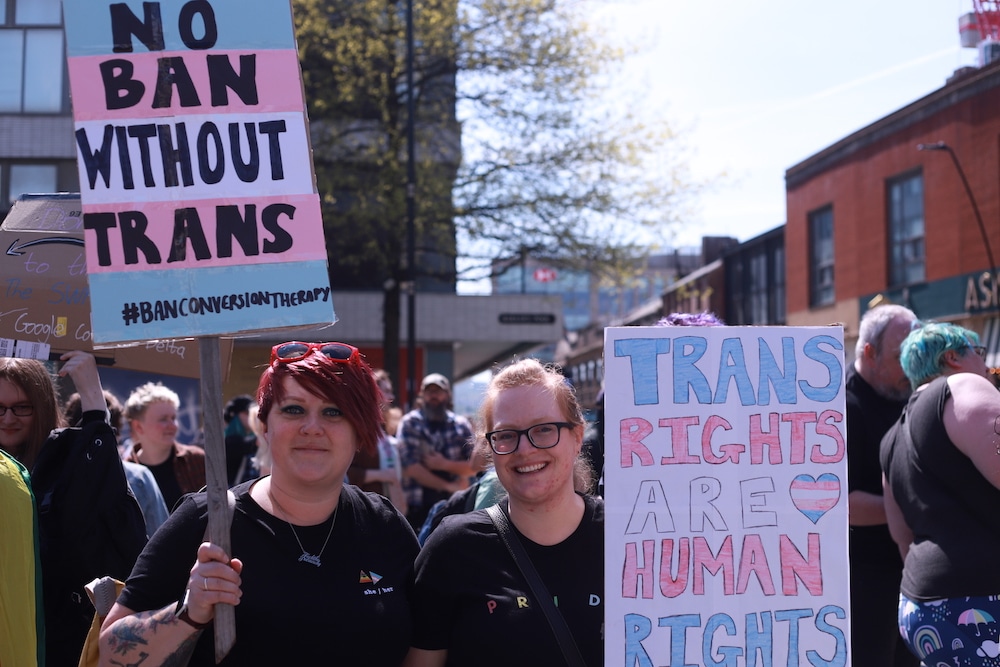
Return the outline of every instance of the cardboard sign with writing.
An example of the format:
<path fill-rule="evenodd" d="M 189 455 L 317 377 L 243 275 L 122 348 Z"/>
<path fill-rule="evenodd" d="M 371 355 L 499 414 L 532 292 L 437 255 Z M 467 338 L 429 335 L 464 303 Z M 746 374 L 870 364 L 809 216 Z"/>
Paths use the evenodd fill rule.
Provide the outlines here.
<path fill-rule="evenodd" d="M 189 339 L 144 341 L 130 346 L 95 349 L 90 320 L 91 309 L 86 267 L 81 202 L 78 195 L 27 195 L 17 201 L 0 227 L 0 273 L 2 277 L 0 307 L 0 355 L 53 360 L 66 351 L 78 349 L 93 353 L 101 365 L 160 374 L 197 378 L 200 374 L 198 341 Z M 222 377 L 227 376 L 233 340 L 223 338 L 220 343 L 223 364 Z"/>
<path fill-rule="evenodd" d="M 605 472 L 606 510 L 606 665 L 848 665 L 850 659 L 846 437 L 843 334 L 841 327 L 624 327 L 605 329 L 606 445 Z"/>
<path fill-rule="evenodd" d="M 64 9 L 89 281 L 92 298 L 94 340 L 100 343 L 225 334 L 335 322 L 319 199 L 314 186 L 308 128 L 290 8 L 288 0 L 259 0 L 253 3 L 165 0 L 160 2 L 64 0 Z"/>

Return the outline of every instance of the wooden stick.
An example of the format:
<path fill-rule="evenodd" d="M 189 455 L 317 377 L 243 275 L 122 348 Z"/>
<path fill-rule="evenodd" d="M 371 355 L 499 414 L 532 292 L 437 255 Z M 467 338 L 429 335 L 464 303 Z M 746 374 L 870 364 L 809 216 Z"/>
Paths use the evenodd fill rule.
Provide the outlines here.
<path fill-rule="evenodd" d="M 232 517 L 232 511 L 227 498 L 228 484 L 226 457 L 222 424 L 222 402 L 220 348 L 218 337 L 200 337 L 199 348 L 201 371 L 201 400 L 203 411 L 205 443 L 208 510 L 208 530 L 210 542 L 219 546 L 232 558 L 230 532 Z M 220 663 L 228 654 L 236 640 L 235 611 L 233 605 L 221 604 L 215 605 L 214 622 L 215 650 L 216 664 Z"/>

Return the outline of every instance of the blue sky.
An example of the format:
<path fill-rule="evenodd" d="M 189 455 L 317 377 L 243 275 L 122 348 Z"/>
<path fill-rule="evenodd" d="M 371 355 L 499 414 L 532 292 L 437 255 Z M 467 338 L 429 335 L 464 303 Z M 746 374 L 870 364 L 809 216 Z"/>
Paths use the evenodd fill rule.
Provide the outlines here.
<path fill-rule="evenodd" d="M 613 39 L 640 46 L 641 53 L 631 56 L 619 84 L 626 95 L 639 94 L 647 117 L 665 119 L 682 134 L 691 153 L 690 166 L 699 179 L 725 172 L 726 177 L 702 197 L 696 213 L 674 241 L 679 245 L 699 245 L 702 234 L 731 235 L 744 241 L 785 222 L 784 170 L 855 131 L 941 87 L 956 68 L 977 63 L 976 50 L 959 47 L 958 17 L 972 10 L 972 0 L 842 0 L 820 3 L 797 0 L 717 0 L 707 3 L 678 0 L 599 0 L 594 21 L 608 28 Z"/>

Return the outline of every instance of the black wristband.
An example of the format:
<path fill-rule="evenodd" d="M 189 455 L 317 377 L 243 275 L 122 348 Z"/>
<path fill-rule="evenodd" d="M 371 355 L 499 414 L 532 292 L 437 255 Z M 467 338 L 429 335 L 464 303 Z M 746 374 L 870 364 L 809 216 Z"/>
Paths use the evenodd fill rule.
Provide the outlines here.
<path fill-rule="evenodd" d="M 190 618 L 188 608 L 184 607 L 179 614 L 175 614 L 177 619 L 189 625 L 197 630 L 202 630 L 208 627 L 212 622 L 211 620 L 204 623 L 197 622 Z"/>
<path fill-rule="evenodd" d="M 212 619 L 204 623 L 200 623 L 192 619 L 189 615 L 188 599 L 189 591 L 187 591 L 183 600 L 178 602 L 174 612 L 174 617 L 197 630 L 203 630 L 212 624 Z"/>

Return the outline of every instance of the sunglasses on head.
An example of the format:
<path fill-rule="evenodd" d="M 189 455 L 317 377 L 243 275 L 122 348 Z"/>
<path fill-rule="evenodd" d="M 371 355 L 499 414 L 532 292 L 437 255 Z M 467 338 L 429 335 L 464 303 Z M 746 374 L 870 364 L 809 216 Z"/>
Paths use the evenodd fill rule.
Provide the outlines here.
<path fill-rule="evenodd" d="M 304 358 L 312 352 L 320 354 L 335 362 L 344 363 L 350 363 L 359 357 L 359 351 L 356 347 L 343 343 L 337 342 L 311 343 L 294 341 L 280 344 L 272 347 L 270 363 L 280 362 L 285 363 L 295 362 Z"/>

